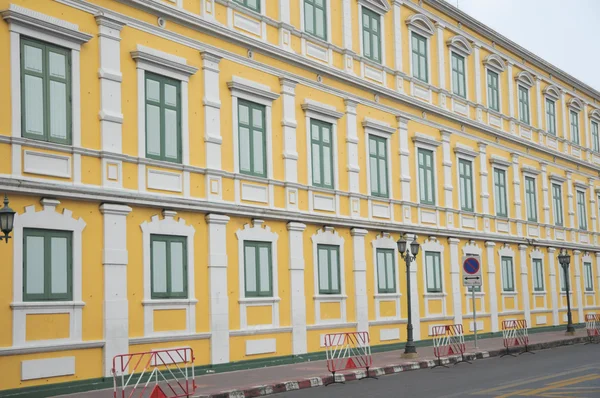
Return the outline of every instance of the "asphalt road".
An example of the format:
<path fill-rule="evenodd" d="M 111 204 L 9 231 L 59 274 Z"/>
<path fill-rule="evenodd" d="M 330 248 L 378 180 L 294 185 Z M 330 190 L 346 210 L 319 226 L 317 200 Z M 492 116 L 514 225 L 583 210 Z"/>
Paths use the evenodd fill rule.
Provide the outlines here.
<path fill-rule="evenodd" d="M 377 380 L 367 379 L 322 387 L 312 388 L 274 395 L 279 398 L 309 398 L 364 397 L 368 398 L 389 397 L 445 398 L 468 397 L 565 397 L 573 398 L 586 397 L 600 397 L 600 345 L 578 345 L 540 351 L 535 354 L 525 354 L 515 357 L 493 358 L 475 361 L 471 364 L 462 363 L 445 368 L 419 370 L 381 377 Z"/>

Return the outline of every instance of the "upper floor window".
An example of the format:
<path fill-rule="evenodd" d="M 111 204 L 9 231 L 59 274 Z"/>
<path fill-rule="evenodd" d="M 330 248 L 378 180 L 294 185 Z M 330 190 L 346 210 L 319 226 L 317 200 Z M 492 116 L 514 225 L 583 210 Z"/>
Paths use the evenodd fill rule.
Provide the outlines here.
<path fill-rule="evenodd" d="M 72 232 L 41 229 L 34 229 L 24 228 L 23 234 L 23 301 L 72 301 Z"/>
<path fill-rule="evenodd" d="M 412 76 L 428 84 L 428 68 L 427 45 L 427 39 L 424 37 L 414 32 L 411 32 L 412 62 Z"/>
<path fill-rule="evenodd" d="M 362 24 L 363 46 L 363 55 L 373 61 L 380 63 L 382 58 L 381 57 L 381 19 L 380 15 L 364 7 L 362 9 Z"/>
<path fill-rule="evenodd" d="M 304 23 L 305 31 L 310 34 L 327 41 L 327 19 L 326 0 L 304 0 Z"/>
<path fill-rule="evenodd" d="M 503 292 L 515 292 L 514 278 L 514 274 L 513 261 L 512 257 L 502 256 L 501 259 L 502 284 Z"/>
<path fill-rule="evenodd" d="M 428 204 L 435 205 L 435 191 L 433 155 L 433 151 L 421 148 L 418 148 L 418 176 L 419 186 L 420 202 L 424 204 Z"/>
<path fill-rule="evenodd" d="M 498 168 L 494 168 L 494 176 L 495 198 L 496 216 L 503 217 L 508 217 L 507 202 L 507 194 L 506 175 L 506 171 Z"/>
<path fill-rule="evenodd" d="M 63 144 L 71 143 L 71 51 L 66 49 L 43 42 L 21 38 L 21 93 L 23 137 Z"/>
<path fill-rule="evenodd" d="M 472 166 L 472 162 L 468 160 L 462 159 L 458 159 L 459 171 L 459 182 L 460 198 L 461 210 L 470 212 L 474 211 L 473 198 L 473 185 Z"/>
<path fill-rule="evenodd" d="M 425 252 L 426 278 L 426 287 L 428 293 L 442 293 L 442 278 L 441 263 L 440 258 L 441 256 L 439 252 Z"/>
<path fill-rule="evenodd" d="M 466 98 L 466 89 L 465 66 L 465 58 L 453 52 L 451 53 L 452 75 L 452 85 L 453 93 L 461 97 Z"/>
<path fill-rule="evenodd" d="M 547 131 L 549 134 L 556 135 L 556 112 L 555 101 L 552 100 L 547 98 L 546 101 L 546 121 Z"/>
<path fill-rule="evenodd" d="M 529 95 L 529 89 L 521 85 L 518 85 L 519 112 L 520 121 L 527 124 L 530 124 Z"/>
<path fill-rule="evenodd" d="M 329 123 L 311 119 L 311 141 L 312 161 L 313 185 L 328 188 L 333 188 L 333 176 L 332 125 Z"/>
<path fill-rule="evenodd" d="M 160 298 L 187 298 L 188 294 L 187 287 L 187 255 L 186 251 L 187 237 L 183 236 L 163 235 L 151 235 L 151 287 L 152 291 L 151 296 L 153 299 Z"/>
<path fill-rule="evenodd" d="M 239 168 L 241 173 L 251 175 L 262 177 L 267 177 L 266 139 L 265 118 L 265 106 L 248 101 L 240 99 L 238 101 L 238 120 L 239 142 Z"/>
<path fill-rule="evenodd" d="M 498 112 L 500 111 L 499 100 L 499 74 L 493 71 L 489 70 L 487 72 L 487 78 L 488 100 L 488 107 L 493 110 Z"/>
<path fill-rule="evenodd" d="M 387 139 L 373 135 L 369 135 L 369 162 L 371 189 L 371 194 L 377 196 L 384 197 L 388 197 L 388 176 L 387 163 L 388 165 L 387 156 Z"/>
<path fill-rule="evenodd" d="M 260 0 L 233 0 L 234 2 L 244 6 L 245 7 L 252 10 L 260 13 L 261 11 Z"/>
<path fill-rule="evenodd" d="M 525 177 L 525 188 L 526 200 L 527 220 L 533 222 L 537 222 L 537 209 L 536 188 L 535 179 L 532 177 Z"/>
<path fill-rule="evenodd" d="M 584 283 L 585 291 L 589 292 L 594 290 L 593 281 L 593 276 L 592 263 L 590 262 L 584 262 L 583 266 L 584 272 Z"/>
<path fill-rule="evenodd" d="M 599 130 L 599 126 L 597 122 L 591 121 L 591 125 L 592 147 L 593 151 L 600 152 L 600 143 Z"/>
<path fill-rule="evenodd" d="M 273 278 L 272 260 L 271 249 L 271 242 L 251 241 L 244 241 L 244 257 L 245 297 L 273 297 L 273 291 L 272 284 Z"/>
<path fill-rule="evenodd" d="M 552 197 L 554 213 L 554 221 L 556 226 L 563 226 L 563 214 L 562 193 L 562 189 L 561 185 L 557 184 L 552 184 Z"/>
<path fill-rule="evenodd" d="M 536 257 L 533 261 L 533 282 L 535 292 L 544 292 L 544 279 L 543 266 L 542 259 Z"/>
<path fill-rule="evenodd" d="M 154 159 L 180 163 L 181 161 L 181 120 L 180 97 L 180 82 L 166 77 L 147 72 L 145 73 L 146 97 L 146 157 Z"/>
<path fill-rule="evenodd" d="M 576 194 L 577 208 L 577 212 L 579 224 L 579 229 L 583 230 L 587 230 L 587 217 L 585 197 L 585 192 L 577 190 Z"/>
<path fill-rule="evenodd" d="M 377 280 L 378 292 L 379 294 L 388 293 L 396 293 L 396 282 L 394 258 L 394 251 L 391 249 L 377 249 L 376 253 L 377 257 Z"/>
<path fill-rule="evenodd" d="M 580 144 L 579 123 L 579 116 L 577 112 L 570 110 L 570 114 L 571 136 L 572 142 L 578 145 Z"/>
<path fill-rule="evenodd" d="M 319 294 L 340 294 L 341 292 L 340 270 L 339 253 L 339 246 L 335 245 L 323 245 L 319 244 L 317 247 L 318 257 L 318 262 Z"/>

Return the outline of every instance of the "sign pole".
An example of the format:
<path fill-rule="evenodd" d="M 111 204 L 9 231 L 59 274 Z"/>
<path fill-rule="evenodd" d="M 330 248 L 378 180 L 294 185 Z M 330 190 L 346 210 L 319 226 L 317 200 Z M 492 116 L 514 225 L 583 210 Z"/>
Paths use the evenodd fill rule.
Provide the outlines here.
<path fill-rule="evenodd" d="M 477 323 L 476 309 L 475 296 L 475 287 L 471 285 L 472 297 L 473 318 L 474 326 L 474 345 L 475 349 L 478 349 L 477 336 L 477 328 L 478 330 Z"/>

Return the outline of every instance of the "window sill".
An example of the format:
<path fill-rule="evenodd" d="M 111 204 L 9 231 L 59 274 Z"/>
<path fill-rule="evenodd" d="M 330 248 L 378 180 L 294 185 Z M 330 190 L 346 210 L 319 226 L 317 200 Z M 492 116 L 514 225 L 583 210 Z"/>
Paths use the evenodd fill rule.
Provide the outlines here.
<path fill-rule="evenodd" d="M 485 297 L 485 292 L 475 292 L 475 296 L 478 297 Z M 467 297 L 472 297 L 472 292 L 468 291 L 463 294 Z"/>
<path fill-rule="evenodd" d="M 514 297 L 518 296 L 518 292 L 514 291 L 510 291 L 508 292 L 504 291 L 500 293 L 502 294 L 500 295 L 505 296 L 514 296 Z"/>
<path fill-rule="evenodd" d="M 82 308 L 86 305 L 84 302 L 66 301 L 33 301 L 31 302 L 14 302 L 10 304 L 11 308 L 16 310 L 31 309 L 59 309 Z"/>
<path fill-rule="evenodd" d="M 238 300 L 239 305 L 240 304 L 269 304 L 282 301 L 279 297 L 243 297 Z"/>
<path fill-rule="evenodd" d="M 376 299 L 396 299 L 401 297 L 401 294 L 399 293 L 378 293 L 374 295 L 375 300 Z"/>
<path fill-rule="evenodd" d="M 590 291 L 584 291 L 584 294 L 589 295 L 595 295 L 596 293 L 596 291 L 594 290 Z"/>
<path fill-rule="evenodd" d="M 335 301 L 346 300 L 348 296 L 347 295 L 339 294 L 333 294 L 329 295 L 323 294 L 317 294 L 319 295 L 314 295 L 313 298 L 314 300 L 325 301 Z"/>
<path fill-rule="evenodd" d="M 543 296 L 547 295 L 547 292 L 545 291 L 534 291 L 533 294 L 534 296 L 538 295 L 536 296 Z"/>
<path fill-rule="evenodd" d="M 433 293 L 424 293 L 423 296 L 429 298 L 442 298 L 447 296 L 447 293 L 443 292 L 437 292 Z"/>
<path fill-rule="evenodd" d="M 143 300 L 142 303 L 143 306 L 158 306 L 179 305 L 185 305 L 196 304 L 199 300 L 195 299 L 173 298 L 175 299 L 159 299 Z"/>

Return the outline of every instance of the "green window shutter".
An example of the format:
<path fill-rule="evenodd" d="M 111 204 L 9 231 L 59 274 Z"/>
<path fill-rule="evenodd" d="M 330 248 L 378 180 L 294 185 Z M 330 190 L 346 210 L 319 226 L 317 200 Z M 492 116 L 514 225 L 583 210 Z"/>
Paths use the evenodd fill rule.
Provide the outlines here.
<path fill-rule="evenodd" d="M 334 185 L 333 164 L 333 133 L 332 124 L 310 119 L 311 139 L 311 147 L 312 177 L 313 185 L 315 186 L 333 189 Z"/>
<path fill-rule="evenodd" d="M 304 0 L 304 23 L 305 31 L 310 34 L 327 41 L 327 13 L 325 0 Z"/>
<path fill-rule="evenodd" d="M 581 191 L 577 191 L 576 193 L 577 199 L 577 211 L 579 223 L 579 229 L 583 230 L 587 230 L 587 217 L 585 197 L 585 193 Z"/>
<path fill-rule="evenodd" d="M 515 292 L 514 279 L 514 273 L 513 262 L 512 257 L 504 257 L 504 255 L 501 259 L 502 273 L 502 281 L 503 291 L 508 292 Z"/>
<path fill-rule="evenodd" d="M 443 291 L 442 286 L 442 280 L 440 256 L 440 252 L 425 252 L 426 277 L 427 293 L 440 293 Z"/>
<path fill-rule="evenodd" d="M 151 234 L 151 299 L 157 299 L 162 298 L 166 299 L 179 298 L 188 298 L 187 286 L 188 282 L 187 273 L 187 238 L 183 236 L 161 235 Z"/>
<path fill-rule="evenodd" d="M 536 192 L 535 179 L 531 177 L 526 177 L 525 180 L 526 202 L 527 208 L 527 220 L 533 222 L 537 222 L 537 205 Z"/>
<path fill-rule="evenodd" d="M 539 292 L 544 291 L 544 281 L 543 264 L 541 259 L 533 259 L 533 267 L 534 275 L 533 273 L 534 285 L 534 291 Z"/>
<path fill-rule="evenodd" d="M 259 13 L 261 12 L 261 8 L 260 1 L 262 0 L 233 0 L 234 2 L 239 4 L 249 9 Z"/>
<path fill-rule="evenodd" d="M 370 174 L 371 194 L 374 196 L 385 197 L 389 197 L 388 188 L 387 152 L 387 141 L 385 138 L 369 135 L 369 160 Z"/>
<path fill-rule="evenodd" d="M 592 291 L 594 290 L 593 281 L 593 276 L 592 263 L 588 262 L 584 262 L 584 277 L 585 291 Z"/>
<path fill-rule="evenodd" d="M 498 168 L 494 168 L 494 176 L 495 194 L 496 216 L 503 217 L 508 217 L 507 204 L 507 198 L 506 175 L 506 171 Z"/>
<path fill-rule="evenodd" d="M 598 123 L 592 121 L 591 124 L 592 143 L 593 147 L 593 151 L 598 152 L 600 152 L 600 142 L 599 131 L 599 127 Z"/>
<path fill-rule="evenodd" d="M 71 80 L 71 51 L 67 49 L 31 39 L 21 38 L 21 105 L 22 137 L 62 144 L 71 144 L 72 136 L 72 119 L 71 115 L 72 105 Z"/>
<path fill-rule="evenodd" d="M 238 99 L 238 120 L 239 166 L 240 173 L 250 175 L 262 177 L 267 177 L 266 144 L 265 111 L 265 107 L 261 105 L 240 99 Z"/>
<path fill-rule="evenodd" d="M 381 55 L 381 19 L 380 15 L 364 7 L 362 9 L 362 19 L 363 49 L 363 55 L 369 59 L 376 62 L 381 63 L 382 58 Z"/>
<path fill-rule="evenodd" d="M 474 212 L 473 197 L 473 185 L 472 166 L 472 162 L 464 159 L 459 159 L 458 163 L 459 167 L 459 183 L 461 210 L 465 211 Z"/>
<path fill-rule="evenodd" d="M 463 57 L 453 52 L 451 53 L 452 75 L 452 81 L 453 93 L 461 97 L 466 98 L 466 89 L 465 66 L 465 61 Z"/>
<path fill-rule="evenodd" d="M 571 135 L 572 133 L 572 142 L 578 145 L 579 145 L 580 141 L 579 132 L 579 117 L 578 113 L 574 111 L 570 111 Z"/>
<path fill-rule="evenodd" d="M 555 136 L 556 134 L 556 115 L 555 102 L 549 99 L 546 99 L 546 111 L 547 132 Z"/>
<path fill-rule="evenodd" d="M 145 72 L 146 152 L 146 157 L 153 159 L 177 163 L 181 163 L 181 105 L 180 82 L 166 77 L 147 72 Z"/>
<path fill-rule="evenodd" d="M 378 292 L 379 294 L 388 293 L 396 293 L 396 279 L 394 257 L 394 250 L 388 249 L 376 249 L 377 269 L 377 278 Z"/>
<path fill-rule="evenodd" d="M 433 156 L 433 151 L 419 148 L 418 153 L 419 190 L 420 198 L 420 203 L 425 204 L 435 205 L 435 188 Z"/>
<path fill-rule="evenodd" d="M 552 193 L 554 213 L 554 220 L 556 226 L 563 226 L 563 216 L 562 193 L 562 187 L 557 184 L 552 184 Z"/>
<path fill-rule="evenodd" d="M 426 38 L 414 32 L 411 32 L 412 60 L 412 76 L 428 84 L 428 73 L 427 40 Z"/>
<path fill-rule="evenodd" d="M 69 301 L 73 300 L 72 291 L 72 232 L 40 229 L 23 229 L 23 301 Z"/>
<path fill-rule="evenodd" d="M 488 103 L 488 107 L 493 110 L 498 112 L 500 111 L 499 104 L 499 94 L 498 83 L 499 77 L 497 73 L 490 70 L 489 69 L 487 73 Z"/>
<path fill-rule="evenodd" d="M 529 95 L 529 90 L 519 84 L 518 88 L 519 98 L 520 121 L 527 124 L 530 124 Z"/>
<path fill-rule="evenodd" d="M 329 245 L 317 245 L 318 270 L 319 290 L 319 294 L 341 294 L 341 285 L 339 251 L 339 246 Z"/>
<path fill-rule="evenodd" d="M 244 267 L 245 297 L 273 297 L 273 291 L 272 248 L 270 242 L 244 241 Z"/>

